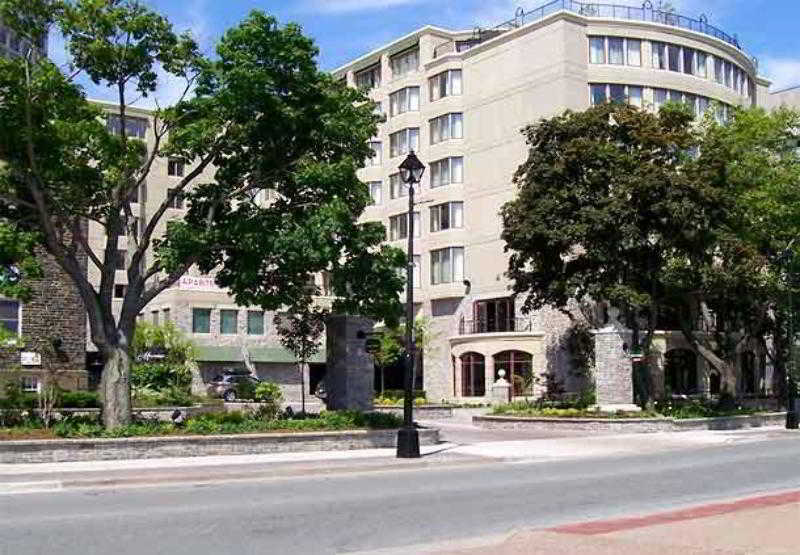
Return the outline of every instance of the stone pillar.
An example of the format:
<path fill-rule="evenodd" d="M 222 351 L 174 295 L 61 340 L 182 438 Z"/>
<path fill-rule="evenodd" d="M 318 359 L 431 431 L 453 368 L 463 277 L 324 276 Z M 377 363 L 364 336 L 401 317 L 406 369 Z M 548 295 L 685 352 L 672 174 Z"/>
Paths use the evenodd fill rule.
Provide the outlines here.
<path fill-rule="evenodd" d="M 326 319 L 327 367 L 325 379 L 325 387 L 327 394 L 327 407 L 332 410 L 350 410 L 369 411 L 373 408 L 374 386 L 374 364 L 371 357 L 365 352 L 365 338 L 358 338 L 359 332 L 370 332 L 374 323 L 369 319 L 351 316 L 334 315 Z"/>
<path fill-rule="evenodd" d="M 485 355 L 485 364 L 484 368 L 485 374 L 486 391 L 486 395 L 491 399 L 493 385 L 495 381 L 495 374 L 494 358 L 490 355 Z"/>
<path fill-rule="evenodd" d="M 500 370 L 501 375 L 497 380 L 493 382 L 491 393 L 491 401 L 492 405 L 496 405 L 509 403 L 511 399 L 511 384 L 505 378 L 505 370 Z"/>
<path fill-rule="evenodd" d="M 460 357 L 453 357 L 454 363 L 453 381 L 454 381 L 452 390 L 454 397 L 459 398 L 462 396 L 462 392 L 463 372 L 462 361 Z"/>
<path fill-rule="evenodd" d="M 610 307 L 609 312 L 610 320 L 607 326 L 595 331 L 595 380 L 597 403 L 601 408 L 611 410 L 639 410 L 634 403 L 633 394 L 632 363 L 630 357 L 630 352 L 632 345 L 632 332 L 624 327 L 617 319 L 619 311 Z"/>

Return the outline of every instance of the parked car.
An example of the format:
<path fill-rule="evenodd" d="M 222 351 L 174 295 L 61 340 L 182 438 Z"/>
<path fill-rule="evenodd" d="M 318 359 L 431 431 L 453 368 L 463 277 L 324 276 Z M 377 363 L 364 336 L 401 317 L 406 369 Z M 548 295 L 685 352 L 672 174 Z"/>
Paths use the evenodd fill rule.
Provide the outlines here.
<path fill-rule="evenodd" d="M 238 386 L 243 383 L 248 382 L 255 386 L 261 381 L 247 373 L 232 371 L 225 371 L 209 382 L 208 387 L 209 395 L 222 398 L 227 402 L 232 402 L 236 400 L 238 395 L 237 390 Z"/>

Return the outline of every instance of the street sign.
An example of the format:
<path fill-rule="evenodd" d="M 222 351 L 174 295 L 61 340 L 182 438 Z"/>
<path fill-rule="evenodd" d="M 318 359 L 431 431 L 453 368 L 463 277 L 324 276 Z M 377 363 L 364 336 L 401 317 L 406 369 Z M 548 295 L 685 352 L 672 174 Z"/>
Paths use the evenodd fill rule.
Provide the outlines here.
<path fill-rule="evenodd" d="M 365 342 L 365 349 L 367 353 L 372 354 L 377 353 L 380 349 L 380 340 L 377 338 L 368 338 Z"/>

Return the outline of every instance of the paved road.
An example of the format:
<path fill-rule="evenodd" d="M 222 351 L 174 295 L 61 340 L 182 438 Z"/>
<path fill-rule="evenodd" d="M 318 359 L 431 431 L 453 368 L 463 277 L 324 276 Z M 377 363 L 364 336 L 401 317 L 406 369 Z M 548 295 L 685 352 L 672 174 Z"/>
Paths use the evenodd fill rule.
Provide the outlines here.
<path fill-rule="evenodd" d="M 223 553 L 268 554 L 342 553 L 504 533 L 523 527 L 535 527 L 632 514 L 640 514 L 729 497 L 800 488 L 800 436 L 779 436 L 761 441 L 643 455 L 543 462 L 517 461 L 492 461 L 468 465 L 440 465 L 332 475 L 290 477 L 199 486 L 181 486 L 0 496 L 0 554 L 11 555 L 51 553 L 88 555 L 157 553 L 202 555 Z"/>

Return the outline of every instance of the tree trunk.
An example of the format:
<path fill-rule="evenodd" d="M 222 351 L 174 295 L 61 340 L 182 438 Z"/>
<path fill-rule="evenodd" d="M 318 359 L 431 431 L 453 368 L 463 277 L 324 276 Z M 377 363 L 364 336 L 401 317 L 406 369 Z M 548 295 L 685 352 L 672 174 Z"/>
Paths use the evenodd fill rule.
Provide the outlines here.
<path fill-rule="evenodd" d="M 301 392 L 301 413 L 305 414 L 306 410 L 305 405 L 305 363 L 306 362 L 302 361 L 298 364 L 300 376 Z"/>
<path fill-rule="evenodd" d="M 128 425 L 131 421 L 131 391 L 130 387 L 131 361 L 128 351 L 119 346 L 108 348 L 105 352 L 105 361 L 100 385 L 103 408 L 102 413 L 104 427 L 108 430 Z"/>

